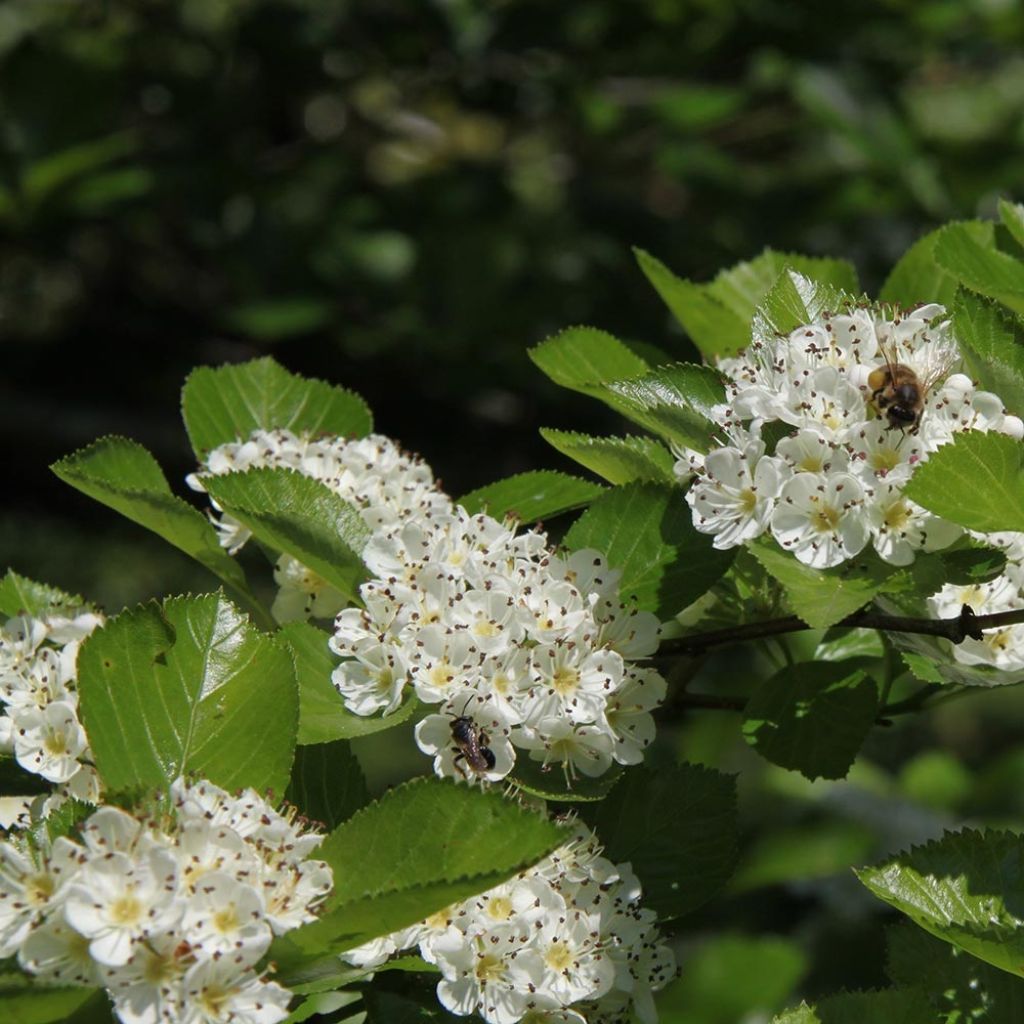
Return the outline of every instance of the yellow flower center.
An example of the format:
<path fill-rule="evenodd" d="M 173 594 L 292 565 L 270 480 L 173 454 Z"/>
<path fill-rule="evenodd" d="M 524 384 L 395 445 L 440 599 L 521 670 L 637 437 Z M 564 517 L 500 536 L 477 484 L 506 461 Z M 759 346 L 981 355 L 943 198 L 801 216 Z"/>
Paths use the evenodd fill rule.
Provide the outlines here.
<path fill-rule="evenodd" d="M 431 684 L 437 688 L 442 689 L 447 687 L 452 683 L 455 673 L 451 664 L 445 660 L 440 660 L 432 669 L 429 674 Z"/>
<path fill-rule="evenodd" d="M 499 981 L 505 976 L 505 965 L 501 959 L 489 954 L 480 957 L 477 961 L 475 969 L 475 975 L 478 981 L 482 983 Z"/>
<path fill-rule="evenodd" d="M 841 518 L 838 510 L 830 505 L 825 505 L 815 510 L 811 517 L 811 524 L 817 532 L 824 533 L 830 533 L 835 531 L 839 524 Z"/>
<path fill-rule="evenodd" d="M 110 908 L 110 918 L 115 924 L 124 925 L 129 925 L 139 921 L 142 915 L 142 906 L 140 902 L 134 895 L 126 894 L 113 901 Z"/>
<path fill-rule="evenodd" d="M 901 499 L 889 507 L 886 511 L 884 519 L 885 525 L 891 529 L 896 530 L 902 529 L 909 522 L 911 515 L 910 510 L 904 501 Z"/>
<path fill-rule="evenodd" d="M 24 884 L 25 895 L 28 902 L 34 905 L 41 905 L 48 902 L 54 891 L 54 880 L 50 875 L 44 872 L 26 876 Z"/>
<path fill-rule="evenodd" d="M 213 922 L 214 928 L 222 933 L 229 933 L 237 930 L 240 924 L 234 903 L 216 912 L 213 917 Z"/>
<path fill-rule="evenodd" d="M 51 754 L 55 756 L 60 756 L 66 754 L 68 750 L 67 743 L 67 739 L 64 733 L 60 732 L 48 732 L 44 741 L 44 748 Z"/>
<path fill-rule="evenodd" d="M 561 696 L 566 696 L 574 692 L 578 688 L 580 681 L 580 676 L 578 671 L 571 667 L 567 666 L 560 666 L 555 671 L 552 678 L 552 688 Z"/>
<path fill-rule="evenodd" d="M 499 635 L 500 631 L 497 623 L 483 618 L 477 620 L 472 629 L 472 631 L 475 635 L 483 637 L 493 637 Z"/>
<path fill-rule="evenodd" d="M 744 513 L 748 515 L 753 513 L 756 507 L 757 500 L 756 495 L 752 489 L 748 487 L 741 491 L 740 495 L 741 507 Z"/>
<path fill-rule="evenodd" d="M 573 963 L 572 951 L 564 941 L 555 941 L 548 949 L 544 957 L 545 964 L 553 970 L 560 973 L 568 969 Z"/>
<path fill-rule="evenodd" d="M 499 921 L 509 920 L 514 915 L 514 909 L 512 903 L 507 897 L 502 896 L 489 899 L 487 905 L 487 913 L 493 919 Z"/>

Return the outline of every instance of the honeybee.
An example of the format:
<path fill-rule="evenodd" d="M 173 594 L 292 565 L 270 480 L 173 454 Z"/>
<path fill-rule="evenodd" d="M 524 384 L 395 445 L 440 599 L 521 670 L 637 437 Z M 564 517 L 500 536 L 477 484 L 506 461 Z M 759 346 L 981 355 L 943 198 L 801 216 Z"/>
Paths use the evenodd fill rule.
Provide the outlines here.
<path fill-rule="evenodd" d="M 890 348 L 881 343 L 880 348 L 886 364 L 872 370 L 868 377 L 867 385 L 870 395 L 870 401 L 877 412 L 887 420 L 888 428 L 916 434 L 919 428 L 927 396 L 931 388 L 949 373 L 950 361 L 946 361 L 935 367 L 924 380 L 910 367 L 898 361 L 894 347 Z"/>

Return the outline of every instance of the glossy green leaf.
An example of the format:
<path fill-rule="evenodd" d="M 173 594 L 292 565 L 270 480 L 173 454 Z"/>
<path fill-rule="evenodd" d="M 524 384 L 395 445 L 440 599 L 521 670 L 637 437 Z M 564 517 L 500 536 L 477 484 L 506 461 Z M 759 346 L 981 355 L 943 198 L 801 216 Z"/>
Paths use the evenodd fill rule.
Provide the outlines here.
<path fill-rule="evenodd" d="M 961 289 L 957 295 L 952 309 L 954 327 L 968 372 L 985 389 L 992 391 L 1000 397 L 1009 412 L 1018 415 L 1024 414 L 1024 324 L 1000 305 Z"/>
<path fill-rule="evenodd" d="M 80 596 L 69 594 L 55 587 L 37 582 L 9 570 L 0 581 L 0 615 L 7 617 L 22 615 L 41 617 L 51 614 L 74 614 L 90 607 Z"/>
<path fill-rule="evenodd" d="M 528 355 L 535 365 L 553 381 L 561 386 L 593 395 L 595 387 L 612 380 L 625 379 L 647 372 L 648 364 L 617 338 L 603 331 L 588 327 L 571 327 L 549 338 L 530 349 Z"/>
<path fill-rule="evenodd" d="M 1024 929 L 1021 925 L 1024 908 L 1024 847 L 1018 834 L 998 831 L 980 832 L 968 829 L 957 833 L 946 833 L 941 839 L 914 848 L 880 865 L 859 870 L 858 877 L 871 892 L 903 913 L 928 932 L 1017 977 L 1024 975 Z"/>
<path fill-rule="evenodd" d="M 298 948 L 314 952 L 330 946 L 341 950 L 409 925 L 452 903 L 492 887 L 548 855 L 565 837 L 565 832 L 545 817 L 524 809 L 497 793 L 435 780 L 419 779 L 395 788 L 339 826 L 318 849 L 317 855 L 332 865 L 336 887 L 320 920 L 289 935 L 289 940 Z"/>
<path fill-rule="evenodd" d="M 396 711 L 390 715 L 358 716 L 346 710 L 340 694 L 333 685 L 330 677 L 340 660 L 328 647 L 328 634 L 311 624 L 304 622 L 291 622 L 281 627 L 278 634 L 291 650 L 298 684 L 299 718 L 297 742 L 301 745 L 329 743 L 334 740 L 349 739 L 386 730 L 407 721 L 420 706 L 412 696 Z"/>
<path fill-rule="evenodd" d="M 360 766 L 347 741 L 337 740 L 329 743 L 302 746 L 297 749 L 286 799 L 300 809 L 305 817 L 323 824 L 326 830 L 333 829 L 369 802 L 369 791 Z"/>
<path fill-rule="evenodd" d="M 878 991 L 847 992 L 823 999 L 811 1006 L 805 1003 L 774 1018 L 772 1024 L 877 1024 L 937 1024 L 935 1013 L 923 993 L 915 989 L 890 989 Z"/>
<path fill-rule="evenodd" d="M 1000 220 L 1018 244 L 1024 247 L 1024 204 L 1014 203 L 1005 199 L 1000 199 L 998 203 L 998 209 Z"/>
<path fill-rule="evenodd" d="M 959 223 L 951 224 L 941 229 L 933 252 L 937 263 L 973 291 L 997 299 L 1018 312 L 1024 312 L 1024 262 L 996 249 L 994 225 L 985 221 L 982 229 Z"/>
<path fill-rule="evenodd" d="M 737 264 L 720 272 L 711 283 L 706 286 L 708 292 L 749 324 L 758 308 L 784 271 L 791 269 L 808 279 L 852 295 L 860 291 L 856 271 L 852 264 L 844 260 L 806 256 L 767 249 L 753 260 Z"/>
<path fill-rule="evenodd" d="M 752 335 L 754 339 L 773 343 L 778 335 L 787 335 L 799 326 L 811 323 L 829 312 L 836 312 L 850 300 L 848 296 L 831 284 L 817 282 L 793 270 L 786 270 L 779 278 L 767 294 L 752 319 Z"/>
<path fill-rule="evenodd" d="M 541 427 L 541 436 L 557 450 L 613 484 L 622 484 L 639 481 L 675 483 L 673 467 L 675 460 L 670 451 L 657 440 L 647 437 L 601 437 Z"/>
<path fill-rule="evenodd" d="M 172 493 L 165 475 L 153 456 L 141 445 L 128 439 L 110 436 L 103 438 L 53 464 L 50 469 L 61 479 L 75 488 L 157 534 L 198 561 L 222 580 L 232 593 L 251 606 L 253 602 L 241 567 L 220 545 L 216 531 L 207 518 L 196 508 Z"/>
<path fill-rule="evenodd" d="M 749 744 L 768 760 L 783 767 L 797 770 L 808 778 L 844 778 L 872 726 L 878 707 L 878 695 L 875 683 L 862 671 L 846 662 L 822 662 L 800 662 L 787 667 L 759 685 L 747 702 L 744 712 L 743 733 Z"/>
<path fill-rule="evenodd" d="M 1024 981 L 990 965 L 908 923 L 902 923 L 886 929 L 887 971 L 894 984 L 919 987 L 925 993 L 945 1024 L 965 1024 L 976 1021 L 982 1024 L 1017 1024 L 1024 1019 Z"/>
<path fill-rule="evenodd" d="M 367 573 L 359 556 L 370 534 L 357 510 L 322 482 L 288 469 L 259 468 L 242 472 L 207 477 L 204 482 L 209 493 L 220 506 L 249 528 L 257 539 L 274 550 L 291 555 L 345 595 L 353 599 Z"/>
<path fill-rule="evenodd" d="M 722 377 L 710 367 L 684 363 L 665 366 L 630 380 L 609 382 L 605 387 L 617 399 L 613 404 L 626 416 L 667 440 L 700 451 L 707 451 L 712 444 L 712 435 L 718 430 L 711 417 L 711 408 L 725 400 L 725 391 Z"/>
<path fill-rule="evenodd" d="M 738 843 L 735 778 L 696 765 L 676 765 L 654 769 L 639 767 L 626 771 L 606 800 L 583 809 L 582 814 L 602 840 L 606 855 L 615 862 L 630 861 L 644 888 L 644 903 L 665 918 L 684 914 L 707 902 L 726 884 L 735 866 Z"/>
<path fill-rule="evenodd" d="M 686 1022 L 690 1024 L 736 1024 L 741 1021 L 759 1019 L 783 1006 L 808 967 L 806 956 L 796 943 L 783 938 L 724 934 L 706 941 L 695 953 L 688 957 L 679 977 L 655 998 L 660 1020 Z"/>
<path fill-rule="evenodd" d="M 940 448 L 914 474 L 904 490 L 907 496 L 930 511 L 970 529 L 986 532 L 1004 531 L 1024 531 L 1024 477 L 1021 466 L 1024 449 L 1020 441 L 1002 434 L 973 432 L 958 434 L 953 443 Z"/>
<path fill-rule="evenodd" d="M 484 512 L 499 520 L 511 515 L 522 523 L 531 523 L 586 506 L 605 490 L 602 485 L 555 471 L 544 470 L 527 472 L 503 479 L 475 490 L 459 498 L 458 502 L 472 514 Z"/>
<path fill-rule="evenodd" d="M 182 413 L 193 449 L 201 460 L 210 449 L 222 444 L 247 438 L 254 429 L 286 429 L 298 434 L 326 434 L 353 437 L 365 436 L 373 429 L 372 414 L 361 397 L 341 387 L 290 373 L 271 358 L 265 357 L 241 364 L 197 368 L 188 378 L 182 391 Z"/>
<path fill-rule="evenodd" d="M 564 543 L 571 550 L 594 548 L 606 557 L 610 566 L 621 571 L 621 594 L 636 597 L 639 607 L 658 613 L 664 619 L 674 615 L 702 595 L 725 574 L 732 562 L 733 552 L 713 549 L 709 538 L 694 529 L 689 509 L 678 489 L 663 485 L 637 483 L 615 488 L 597 499 L 565 535 Z"/>
<path fill-rule="evenodd" d="M 642 270 L 676 319 L 701 353 L 708 359 L 733 355 L 747 346 L 750 341 L 750 319 L 729 308 L 718 298 L 710 294 L 708 288 L 678 277 L 653 256 L 636 248 L 635 253 Z"/>
<path fill-rule="evenodd" d="M 78 656 L 78 681 L 82 718 L 102 781 L 112 791 L 165 785 L 183 773 L 196 773 L 229 790 L 247 786 L 283 792 L 288 782 L 293 755 L 298 714 L 298 698 L 292 661 L 283 645 L 257 631 L 241 613 L 220 594 L 167 599 L 162 607 L 154 602 L 120 614 L 95 631 L 84 643 Z"/>
<path fill-rule="evenodd" d="M 868 603 L 888 585 L 898 568 L 882 562 L 871 552 L 866 552 L 841 566 L 826 570 L 812 568 L 801 563 L 790 553 L 779 548 L 772 542 L 765 541 L 750 546 L 751 552 L 769 574 L 782 584 L 792 611 L 813 628 L 826 628 L 839 622 Z"/>
<path fill-rule="evenodd" d="M 922 303 L 937 302 L 950 307 L 960 286 L 959 277 L 940 266 L 936 259 L 935 250 L 942 229 L 938 229 L 923 236 L 902 256 L 883 285 L 879 297 L 881 301 L 911 307 Z M 983 244 L 991 237 L 991 225 L 983 222 L 972 221 L 960 223 L 959 227 L 971 237 Z"/>

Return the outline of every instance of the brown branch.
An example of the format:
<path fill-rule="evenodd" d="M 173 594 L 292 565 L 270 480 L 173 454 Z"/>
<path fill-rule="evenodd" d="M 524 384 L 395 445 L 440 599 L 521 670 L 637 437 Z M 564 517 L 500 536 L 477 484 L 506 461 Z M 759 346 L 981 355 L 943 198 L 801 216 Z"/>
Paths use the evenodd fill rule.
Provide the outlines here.
<path fill-rule="evenodd" d="M 960 614 L 949 618 L 935 619 L 887 615 L 862 609 L 838 622 L 836 626 L 868 628 L 889 632 L 898 632 L 939 636 L 957 645 L 967 638 L 983 640 L 983 631 L 1024 623 L 1024 608 L 978 616 L 965 604 Z M 796 616 L 786 617 L 738 625 L 730 628 L 668 639 L 661 644 L 657 655 L 694 655 L 713 647 L 781 634 L 815 629 Z"/>

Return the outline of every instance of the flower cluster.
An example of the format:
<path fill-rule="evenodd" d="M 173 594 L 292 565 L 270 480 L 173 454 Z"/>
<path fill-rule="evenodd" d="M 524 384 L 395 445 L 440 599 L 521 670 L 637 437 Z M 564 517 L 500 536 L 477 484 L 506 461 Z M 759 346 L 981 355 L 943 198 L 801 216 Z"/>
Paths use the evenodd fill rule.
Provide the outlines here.
<path fill-rule="evenodd" d="M 323 481 L 359 507 L 372 535 L 361 555 L 373 577 L 359 588 L 364 607 L 339 612 L 330 646 L 345 659 L 332 677 L 349 710 L 360 715 L 394 712 L 412 689 L 419 701 L 441 707 L 418 724 L 416 736 L 420 749 L 434 757 L 434 769 L 440 776 L 497 781 L 511 772 L 517 747 L 545 765 L 560 764 L 568 774 L 600 775 L 614 763 L 639 763 L 655 732 L 651 710 L 663 700 L 667 686 L 657 671 L 634 663 L 657 650 L 659 620 L 620 599 L 619 576 L 595 551 L 581 551 L 564 558 L 550 551 L 545 534 L 482 514 L 470 515 L 438 489 L 428 468 L 384 438 L 309 440 L 281 431 L 255 433 L 247 443 L 222 446 L 209 455 L 209 473 L 260 465 L 287 465 Z M 237 549 L 246 533 L 225 516 L 219 521 L 226 543 Z M 453 738 L 453 726 L 461 726 L 464 741 Z"/>
<path fill-rule="evenodd" d="M 323 835 L 301 829 L 292 815 L 279 813 L 251 790 L 234 797 L 208 783 L 172 785 L 170 807 L 149 817 L 137 817 L 110 806 L 100 807 L 82 824 L 79 842 L 63 836 L 51 841 L 36 835 L 0 842 L 0 958 L 16 954 L 22 967 L 46 984 L 105 986 L 120 1020 L 130 1024 L 191 1021 L 209 1024 L 274 1024 L 287 1016 L 291 993 L 255 970 L 273 938 L 309 921 L 333 885 L 330 867 L 309 857 Z"/>
<path fill-rule="evenodd" d="M 628 864 L 615 865 L 603 856 L 595 835 L 582 825 L 574 827 L 572 839 L 539 864 L 498 887 L 443 910 L 412 927 L 371 942 L 343 955 L 355 966 L 374 968 L 398 951 L 418 946 L 420 955 L 440 970 L 437 997 L 446 1010 L 458 1015 L 478 1014 L 492 1024 L 512 1024 L 525 1018 L 533 1024 L 617 1024 L 638 1018 L 645 1024 L 658 1020 L 651 995 L 674 977 L 675 963 L 671 950 L 662 943 L 653 912 L 640 907 L 641 888 Z"/>
<path fill-rule="evenodd" d="M 832 567 L 852 558 L 871 545 L 882 559 L 897 566 L 912 563 L 916 552 L 946 548 L 963 530 L 923 509 L 904 496 L 903 488 L 917 467 L 961 430 L 998 431 L 1019 438 L 1024 435 L 1024 423 L 1007 414 L 998 396 L 978 389 L 960 369 L 960 354 L 943 306 L 932 304 L 901 313 L 888 309 L 853 308 L 800 327 L 789 334 L 756 341 L 736 358 L 721 361 L 720 368 L 727 376 L 726 401 L 712 411 L 723 442 L 706 455 L 684 450 L 675 468 L 679 476 L 697 475 L 687 495 L 697 530 L 713 535 L 716 548 L 738 546 L 768 532 L 802 563 L 818 568 Z M 916 375 L 916 391 L 923 399 L 919 417 L 903 429 L 884 412 L 895 400 L 872 374 L 891 366 L 906 367 Z M 910 393 L 896 398 L 911 403 Z"/>
<path fill-rule="evenodd" d="M 51 614 L 43 617 L 21 616 L 8 620 L 0 630 L 0 750 L 14 755 L 20 767 L 60 786 L 58 793 L 95 803 L 99 794 L 98 781 L 84 731 L 78 719 L 78 695 L 76 691 L 76 662 L 79 645 L 102 621 L 102 616 L 85 609 L 66 609 L 70 614 Z"/>
<path fill-rule="evenodd" d="M 1007 560 L 1004 572 L 993 580 L 982 584 L 960 585 L 948 584 L 928 600 L 929 610 L 937 619 L 959 615 L 964 605 L 969 606 L 978 616 L 1024 608 L 1024 532 L 1002 532 L 976 536 L 992 546 L 1002 549 Z M 986 631 L 981 640 L 967 638 L 953 649 L 956 660 L 966 665 L 990 665 L 1004 671 L 1024 671 L 1024 625 L 1020 624 Z"/>
<path fill-rule="evenodd" d="M 359 439 L 347 439 L 333 436 L 311 437 L 282 430 L 254 430 L 246 440 L 221 445 L 209 453 L 202 471 L 188 475 L 187 482 L 193 489 L 204 493 L 203 477 L 260 468 L 286 468 L 319 481 L 359 509 L 363 522 L 372 530 L 451 509 L 451 499 L 437 487 L 430 469 L 423 461 L 405 454 L 388 438 L 377 434 Z M 344 598 L 315 573 L 290 556 L 282 554 L 274 569 L 279 591 L 272 610 L 279 622 L 315 616 L 319 618 L 331 617 L 344 605 Z M 235 554 L 251 536 L 250 531 L 230 515 L 222 512 L 215 520 L 222 545 Z"/>

